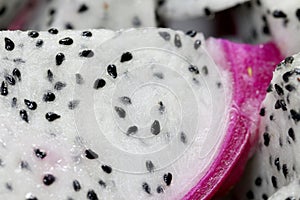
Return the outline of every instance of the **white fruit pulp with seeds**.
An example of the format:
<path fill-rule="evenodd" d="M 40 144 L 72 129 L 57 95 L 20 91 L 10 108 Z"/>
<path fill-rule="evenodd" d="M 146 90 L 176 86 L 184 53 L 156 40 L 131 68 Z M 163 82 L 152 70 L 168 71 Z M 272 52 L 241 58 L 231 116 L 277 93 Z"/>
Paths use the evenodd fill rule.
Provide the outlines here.
<path fill-rule="evenodd" d="M 151 29 L 116 32 L 102 30 L 86 31 L 68 31 L 58 32 L 55 28 L 45 32 L 2 32 L 0 36 L 1 52 L 1 98 L 0 177 L 0 197 L 4 199 L 12 198 L 25 199 L 87 199 L 180 199 L 194 186 L 208 170 L 219 150 L 226 133 L 231 96 L 227 73 L 220 70 L 212 61 L 203 46 L 198 47 L 199 41 L 204 42 L 198 34 L 193 40 L 182 33 L 166 29 Z"/>

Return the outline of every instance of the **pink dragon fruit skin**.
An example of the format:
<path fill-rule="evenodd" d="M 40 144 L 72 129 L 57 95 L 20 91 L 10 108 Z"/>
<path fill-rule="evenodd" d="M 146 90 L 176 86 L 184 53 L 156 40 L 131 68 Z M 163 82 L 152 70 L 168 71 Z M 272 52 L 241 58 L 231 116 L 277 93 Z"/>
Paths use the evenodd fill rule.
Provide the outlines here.
<path fill-rule="evenodd" d="M 231 120 L 236 123 L 231 123 L 227 132 L 232 134 L 227 135 L 223 146 L 210 171 L 200 181 L 185 197 L 184 200 L 193 199 L 210 199 L 215 195 L 224 195 L 239 179 L 244 169 L 244 167 L 257 141 L 258 137 L 257 127 L 259 116 L 259 111 L 260 105 L 266 94 L 266 90 L 272 78 L 272 72 L 275 68 L 276 63 L 280 61 L 282 57 L 278 49 L 273 43 L 269 43 L 261 45 L 249 45 L 232 43 L 226 40 L 211 38 L 207 40 L 207 47 L 210 54 L 217 65 L 231 72 L 232 76 L 233 102 L 233 108 L 231 114 Z"/>

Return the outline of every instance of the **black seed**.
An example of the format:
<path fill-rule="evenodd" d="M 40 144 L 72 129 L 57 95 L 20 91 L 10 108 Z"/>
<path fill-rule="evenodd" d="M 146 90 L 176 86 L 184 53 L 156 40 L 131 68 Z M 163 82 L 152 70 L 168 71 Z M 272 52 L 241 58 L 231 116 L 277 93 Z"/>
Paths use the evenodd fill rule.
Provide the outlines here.
<path fill-rule="evenodd" d="M 107 69 L 108 74 L 114 78 L 118 77 L 117 76 L 117 70 L 116 66 L 112 64 L 113 65 L 109 65 L 108 64 Z"/>
<path fill-rule="evenodd" d="M 164 79 L 164 74 L 159 72 L 155 72 L 157 73 L 153 73 L 153 76 L 158 78 L 159 79 Z"/>
<path fill-rule="evenodd" d="M 189 71 L 195 74 L 199 74 L 199 70 L 197 66 L 192 65 L 191 64 L 188 68 Z"/>
<path fill-rule="evenodd" d="M 246 197 L 249 199 L 254 199 L 254 195 L 252 191 L 250 190 L 246 193 Z"/>
<path fill-rule="evenodd" d="M 14 107 L 16 107 L 17 103 L 17 99 L 18 98 L 14 97 L 13 96 L 11 106 Z"/>
<path fill-rule="evenodd" d="M 163 179 L 167 186 L 170 186 L 172 179 L 172 174 L 170 173 L 166 173 L 168 174 L 164 174 Z"/>
<path fill-rule="evenodd" d="M 259 177 L 258 176 L 255 180 L 255 185 L 257 186 L 261 186 L 262 182 L 262 179 Z"/>
<path fill-rule="evenodd" d="M 165 110 L 165 105 L 164 107 L 163 102 L 160 101 L 159 104 L 159 111 L 162 115 L 163 114 Z"/>
<path fill-rule="evenodd" d="M 45 158 L 47 155 L 48 154 L 44 151 L 39 149 L 34 149 L 34 152 L 36 156 L 37 157 L 41 159 Z"/>
<path fill-rule="evenodd" d="M 300 75 L 300 68 L 295 68 L 294 71 L 294 73 L 297 73 L 295 74 Z"/>
<path fill-rule="evenodd" d="M 68 103 L 68 107 L 70 110 L 74 110 L 79 104 L 79 100 L 73 100 Z"/>
<path fill-rule="evenodd" d="M 69 37 L 65 37 L 67 38 L 64 38 L 60 40 L 59 39 L 59 44 L 64 45 L 69 45 L 73 44 L 73 39 Z"/>
<path fill-rule="evenodd" d="M 47 186 L 48 186 L 54 183 L 56 179 L 52 174 L 47 174 L 45 175 L 44 175 L 43 179 L 43 183 Z"/>
<path fill-rule="evenodd" d="M 283 164 L 282 167 L 282 171 L 285 178 L 287 178 L 288 173 L 288 169 L 286 164 Z"/>
<path fill-rule="evenodd" d="M 15 85 L 16 82 L 13 76 L 8 74 L 6 75 L 4 76 L 6 77 L 4 77 L 7 83 L 9 83 L 11 85 Z"/>
<path fill-rule="evenodd" d="M 98 184 L 104 188 L 106 188 L 106 184 L 103 180 L 99 180 L 98 183 Z"/>
<path fill-rule="evenodd" d="M 29 33 L 28 31 L 28 36 L 32 38 L 37 38 L 39 35 L 40 34 L 36 31 L 30 31 Z"/>
<path fill-rule="evenodd" d="M 280 161 L 278 157 L 276 159 L 275 157 L 274 164 L 277 168 L 277 169 L 279 172 L 281 168 L 280 164 Z"/>
<path fill-rule="evenodd" d="M 131 53 L 130 52 L 126 52 L 122 54 L 120 62 L 123 62 L 121 63 L 125 62 L 130 61 L 133 57 Z"/>
<path fill-rule="evenodd" d="M 12 51 L 15 47 L 15 46 L 14 42 L 10 39 L 5 37 L 4 39 L 5 43 L 5 49 L 8 51 Z"/>
<path fill-rule="evenodd" d="M 293 85 L 289 84 L 285 86 L 285 89 L 289 91 L 290 92 L 296 89 Z"/>
<path fill-rule="evenodd" d="M 164 192 L 164 190 L 162 186 L 158 186 L 156 190 L 158 192 L 156 193 L 160 193 L 159 194 Z"/>
<path fill-rule="evenodd" d="M 84 50 L 80 52 L 79 53 L 80 58 L 81 57 L 90 58 L 94 56 L 94 52 L 91 50 Z"/>
<path fill-rule="evenodd" d="M 183 132 L 181 132 L 180 135 L 180 139 L 182 143 L 186 144 L 187 142 L 187 137 L 185 133 Z"/>
<path fill-rule="evenodd" d="M 270 120 L 272 121 L 274 119 L 274 115 L 272 113 L 269 117 Z"/>
<path fill-rule="evenodd" d="M 52 112 L 48 112 L 47 114 L 46 112 L 45 118 L 50 122 L 54 121 L 60 118 L 61 116 L 57 114 Z"/>
<path fill-rule="evenodd" d="M 27 100 L 29 99 L 24 99 L 24 101 L 25 105 L 29 108 L 27 109 L 34 110 L 37 108 L 37 103 L 33 101 Z"/>
<path fill-rule="evenodd" d="M 83 31 L 82 34 L 82 36 L 87 37 L 92 37 L 92 32 L 88 31 Z"/>
<path fill-rule="evenodd" d="M 48 102 L 50 102 L 54 101 L 56 97 L 54 93 L 50 92 L 46 92 L 48 93 L 44 94 L 43 99 L 43 101 Z"/>
<path fill-rule="evenodd" d="M 54 89 L 58 91 L 64 89 L 62 88 L 66 87 L 66 83 L 64 83 L 59 81 L 55 83 L 54 88 Z"/>
<path fill-rule="evenodd" d="M 126 105 L 132 104 L 131 99 L 129 97 L 125 96 L 119 98 L 122 103 Z"/>
<path fill-rule="evenodd" d="M 263 33 L 266 35 L 270 35 L 270 30 L 268 25 L 266 24 L 267 25 L 263 26 Z"/>
<path fill-rule="evenodd" d="M 222 84 L 221 82 L 217 82 L 217 87 L 220 88 L 221 88 Z"/>
<path fill-rule="evenodd" d="M 160 129 L 160 124 L 158 120 L 156 120 L 152 123 L 151 128 L 151 133 L 154 135 L 158 135 L 159 134 L 161 130 Z"/>
<path fill-rule="evenodd" d="M 194 43 L 194 48 L 197 50 L 201 45 L 201 40 L 196 40 Z"/>
<path fill-rule="evenodd" d="M 265 116 L 265 108 L 261 108 L 260 111 L 259 115 L 260 113 L 260 116 Z"/>
<path fill-rule="evenodd" d="M 4 4 L 0 9 L 0 16 L 4 15 L 4 13 L 5 13 L 7 8 L 6 7 Z"/>
<path fill-rule="evenodd" d="M 299 7 L 296 11 L 296 13 L 295 13 L 298 20 L 300 21 L 300 9 Z"/>
<path fill-rule="evenodd" d="M 151 160 L 147 160 L 145 164 L 146 165 L 146 169 L 150 172 L 153 172 L 155 167 L 154 166 L 153 162 Z"/>
<path fill-rule="evenodd" d="M 28 162 L 24 161 L 21 161 L 20 164 L 21 169 L 29 169 L 29 165 Z"/>
<path fill-rule="evenodd" d="M 58 30 L 56 28 L 52 28 L 47 31 L 51 34 L 58 34 Z"/>
<path fill-rule="evenodd" d="M 169 41 L 171 37 L 171 35 L 167 32 L 159 32 L 159 34 L 164 40 Z"/>
<path fill-rule="evenodd" d="M 296 198 L 291 196 L 290 196 L 286 198 L 284 199 L 286 200 L 296 200 Z"/>
<path fill-rule="evenodd" d="M 282 143 L 282 139 L 283 138 L 279 137 L 279 144 L 281 148 L 283 144 Z"/>
<path fill-rule="evenodd" d="M 204 10 L 204 12 L 206 16 L 210 16 L 212 14 L 209 8 L 207 7 L 205 7 Z"/>
<path fill-rule="evenodd" d="M 101 166 L 102 170 L 108 174 L 110 174 L 112 172 L 112 168 L 111 167 L 106 165 L 103 165 Z"/>
<path fill-rule="evenodd" d="M 134 27 L 140 27 L 142 25 L 141 21 L 138 16 L 134 16 L 132 20 L 132 23 Z"/>
<path fill-rule="evenodd" d="M 126 134 L 129 135 L 136 134 L 137 130 L 138 132 L 138 127 L 136 126 L 132 126 L 130 127 L 129 127 Z"/>
<path fill-rule="evenodd" d="M 271 179 L 273 187 L 277 189 L 278 188 L 277 183 L 277 178 L 274 176 L 272 176 Z"/>
<path fill-rule="evenodd" d="M 265 146 L 269 146 L 270 140 L 270 136 L 266 131 L 263 135 L 264 140 L 264 144 Z"/>
<path fill-rule="evenodd" d="M 279 10 L 274 10 L 273 13 L 273 17 L 276 18 L 286 18 L 287 16 L 283 11 Z"/>
<path fill-rule="evenodd" d="M 180 37 L 178 34 L 175 34 L 174 43 L 177 48 L 180 48 L 182 45 Z"/>
<path fill-rule="evenodd" d="M 74 29 L 74 26 L 70 23 L 66 23 L 65 25 L 65 29 L 69 29 L 68 30 L 70 29 Z"/>
<path fill-rule="evenodd" d="M 56 13 L 56 10 L 52 8 L 49 10 L 49 15 L 52 16 Z"/>
<path fill-rule="evenodd" d="M 74 180 L 72 185 L 73 185 L 74 192 L 75 190 L 76 192 L 80 191 L 81 187 L 81 186 L 78 180 Z"/>
<path fill-rule="evenodd" d="M 270 92 L 273 90 L 273 85 L 271 84 L 270 83 L 267 89 L 268 94 Z"/>
<path fill-rule="evenodd" d="M 126 116 L 126 112 L 123 108 L 115 106 L 114 108 L 116 112 L 120 118 L 125 118 Z"/>
<path fill-rule="evenodd" d="M 294 57 L 292 56 L 288 56 L 290 57 L 286 57 L 284 61 L 285 64 L 292 64 L 294 60 Z"/>
<path fill-rule="evenodd" d="M 5 185 L 8 190 L 12 191 L 13 189 L 11 184 L 10 183 L 6 183 Z"/>
<path fill-rule="evenodd" d="M 84 12 L 88 10 L 88 7 L 84 4 L 82 4 L 79 8 L 77 12 L 80 13 Z"/>
<path fill-rule="evenodd" d="M 187 35 L 191 37 L 195 37 L 197 33 L 198 32 L 194 30 L 190 30 L 186 32 L 186 36 Z"/>
<path fill-rule="evenodd" d="M 14 68 L 12 72 L 13 76 L 17 77 L 18 80 L 21 81 L 21 72 L 18 70 L 20 69 Z"/>
<path fill-rule="evenodd" d="M 87 199 L 92 200 L 98 200 L 98 197 L 94 190 L 88 190 L 87 195 Z"/>
<path fill-rule="evenodd" d="M 274 109 L 280 109 L 281 107 L 281 105 L 280 100 L 277 100 L 274 107 L 276 108 Z"/>
<path fill-rule="evenodd" d="M 276 91 L 279 96 L 283 95 L 284 93 L 283 89 L 277 84 L 274 85 Z"/>
<path fill-rule="evenodd" d="M 151 189 L 149 185 L 147 184 L 149 183 L 144 182 L 142 185 L 143 190 L 147 193 L 150 194 L 151 194 Z"/>
<path fill-rule="evenodd" d="M 268 200 L 268 196 L 266 194 L 262 194 L 262 196 L 263 200 Z"/>
<path fill-rule="evenodd" d="M 92 149 L 88 149 L 86 150 L 85 151 L 85 157 L 89 159 L 97 159 L 98 158 L 98 154 L 91 150 Z"/>
<path fill-rule="evenodd" d="M 21 109 L 19 113 L 20 115 L 20 116 L 24 121 L 28 123 L 28 115 L 26 110 L 22 109 L 22 111 Z"/>
<path fill-rule="evenodd" d="M 53 80 L 53 74 L 51 70 L 49 68 L 47 71 L 47 78 L 49 82 L 52 82 Z"/>
<path fill-rule="evenodd" d="M 285 73 L 282 75 L 283 80 L 286 82 L 290 81 L 289 80 L 289 77 L 293 75 L 293 71 L 289 71 Z"/>
<path fill-rule="evenodd" d="M 56 56 L 56 65 L 58 66 L 62 64 L 65 59 L 65 55 L 62 53 L 58 53 Z"/>
<path fill-rule="evenodd" d="M 290 110 L 291 116 L 294 121 L 297 122 L 300 120 L 300 114 L 294 110 L 292 110 L 294 109 Z"/>
<path fill-rule="evenodd" d="M 4 80 L 1 85 L 0 91 L 1 89 L 1 95 L 6 96 L 8 95 L 8 91 L 7 84 Z"/>
<path fill-rule="evenodd" d="M 43 40 L 39 40 L 41 39 L 37 40 L 36 45 L 36 47 L 41 47 L 43 44 Z"/>
<path fill-rule="evenodd" d="M 295 141 L 295 136 L 293 128 L 289 128 L 288 133 L 288 135 L 293 139 L 291 140 Z"/>
<path fill-rule="evenodd" d="M 97 79 L 94 83 L 94 84 L 93 88 L 96 89 L 102 88 L 106 85 L 106 81 L 103 79 Z"/>
<path fill-rule="evenodd" d="M 81 74 L 77 73 L 76 75 L 75 73 L 76 83 L 78 84 L 82 84 L 83 82 L 83 78 Z"/>

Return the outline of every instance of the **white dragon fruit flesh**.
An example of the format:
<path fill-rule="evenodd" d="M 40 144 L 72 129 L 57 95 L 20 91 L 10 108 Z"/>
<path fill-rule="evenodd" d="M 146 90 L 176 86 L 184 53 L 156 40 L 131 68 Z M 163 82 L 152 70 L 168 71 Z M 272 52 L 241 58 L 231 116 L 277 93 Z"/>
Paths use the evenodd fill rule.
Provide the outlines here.
<path fill-rule="evenodd" d="M 61 29 L 73 29 L 106 28 L 116 30 L 123 28 L 138 27 L 156 27 L 155 16 L 155 4 L 154 0 L 110 0 L 75 0 L 71 1 L 67 0 L 40 0 L 37 8 L 32 11 L 34 13 L 32 19 L 28 19 L 26 23 L 17 23 L 12 25 L 12 29 L 17 29 L 19 28 L 24 29 L 47 30 L 53 27 Z"/>
<path fill-rule="evenodd" d="M 0 29 L 6 29 L 7 27 L 18 13 L 18 12 L 27 2 L 27 0 L 0 0 Z"/>
<path fill-rule="evenodd" d="M 288 184 L 288 185 L 281 188 L 274 194 L 268 199 L 271 200 L 298 200 L 300 197 L 300 184 L 299 179 L 298 179 L 294 181 Z"/>
<path fill-rule="evenodd" d="M 202 36 L 193 31 L 186 35 L 181 32 L 168 29 L 144 29 L 115 32 L 106 30 L 62 31 L 52 28 L 47 32 L 27 31 L 5 31 L 0 33 L 0 53 L 1 57 L 0 84 L 0 199 L 91 199 L 210 199 L 218 192 L 223 192 L 235 182 L 241 173 L 251 148 L 256 139 L 256 126 L 259 107 L 271 78 L 271 72 L 281 56 L 274 44 L 268 44 L 256 46 L 236 44 L 223 40 L 209 39 L 206 44 Z"/>
<path fill-rule="evenodd" d="M 195 18 L 201 16 L 209 16 L 213 14 L 215 12 L 223 10 L 234 6 L 241 3 L 247 2 L 249 0 L 183 0 L 158 0 L 158 13 L 162 18 L 169 19 L 176 19 L 180 20 L 184 19 Z"/>
<path fill-rule="evenodd" d="M 299 123 L 300 119 L 299 100 L 300 63 L 300 54 L 288 57 L 278 65 L 274 73 L 272 81 L 268 88 L 268 93 L 262 105 L 260 113 L 261 117 L 260 132 L 260 140 L 257 151 L 246 170 L 245 175 L 242 181 L 236 189 L 237 193 L 238 199 L 266 199 L 280 188 L 288 184 L 299 176 L 300 167 L 298 142 L 300 141 L 299 135 L 297 134 L 300 130 Z"/>

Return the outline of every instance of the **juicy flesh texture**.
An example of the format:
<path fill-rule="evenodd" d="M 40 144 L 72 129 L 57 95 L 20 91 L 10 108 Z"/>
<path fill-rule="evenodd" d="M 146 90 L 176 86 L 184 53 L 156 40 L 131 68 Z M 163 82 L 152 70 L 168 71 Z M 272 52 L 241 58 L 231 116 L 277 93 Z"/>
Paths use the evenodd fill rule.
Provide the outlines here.
<path fill-rule="evenodd" d="M 299 111 L 299 62 L 299 54 L 292 57 L 288 57 L 278 65 L 268 90 L 269 91 L 262 105 L 261 120 L 259 132 L 260 138 L 257 151 L 246 169 L 245 174 L 237 190 L 236 194 L 239 199 L 246 199 L 250 197 L 253 199 L 260 199 L 269 197 L 280 188 L 288 184 L 299 175 L 299 152 L 298 147 L 299 135 L 298 137 L 299 128 L 297 114 Z M 260 180 L 259 184 L 257 184 L 257 180 Z"/>
<path fill-rule="evenodd" d="M 209 16 L 213 14 L 213 12 L 215 12 L 223 10 L 234 6 L 240 3 L 243 3 L 249 1 L 247 0 L 213 0 L 215 1 L 207 0 L 187 0 L 183 1 L 179 0 L 166 0 L 161 4 L 163 5 L 159 5 L 158 13 L 164 18 L 175 19 L 183 20 L 181 19 L 195 18 L 201 16 Z"/>
<path fill-rule="evenodd" d="M 206 54 L 204 48 L 197 45 L 204 40 L 198 34 L 193 40 L 180 32 L 176 32 L 166 29 L 152 29 L 114 33 L 110 31 L 76 32 L 61 32 L 55 34 L 57 30 L 53 29 L 48 32 L 1 32 L 2 59 L 1 84 L 6 76 L 2 89 L 1 104 L 1 129 L 1 160 L 3 165 L 0 169 L 1 177 L 1 198 L 23 198 L 28 197 L 64 199 L 68 197 L 84 199 L 95 194 L 100 198 L 124 199 L 129 198 L 180 199 L 203 176 L 216 154 L 225 132 L 227 118 L 228 100 L 225 96 L 225 87 L 218 87 L 217 81 L 224 85 L 218 69 Z M 13 69 L 18 68 L 22 76 L 20 81 L 16 72 L 14 76 L 15 83 L 10 86 Z M 107 71 L 109 65 L 117 65 L 117 77 Z M 80 191 L 74 191 L 72 184 L 75 179 L 81 183 Z M 134 125 L 138 127 L 138 132 L 128 133 L 129 127 Z M 49 174 L 55 177 L 54 182 L 49 185 Z M 121 117 L 122 112 L 116 106 L 126 111 L 126 118 Z M 120 101 L 124 95 L 131 98 L 130 102 L 125 100 Z M 31 110 L 33 101 L 37 104 L 37 108 Z M 153 125 L 156 119 L 161 126 Z M 106 81 L 105 88 L 100 78 Z M 31 104 L 25 105 L 26 100 L 30 100 Z M 83 50 L 92 50 L 83 54 Z M 50 94 L 55 93 L 55 99 Z M 24 179 L 27 184 L 24 188 Z M 14 97 L 18 100 L 15 104 Z"/>
<path fill-rule="evenodd" d="M 116 30 L 133 27 L 137 28 L 142 27 L 156 27 L 154 12 L 155 6 L 154 0 L 149 0 L 145 1 L 141 0 L 129 0 L 125 1 L 121 0 L 77 0 L 71 2 L 66 0 L 55 0 L 49 1 L 43 0 L 38 1 L 39 5 L 33 12 L 33 17 L 27 19 L 27 24 L 25 21 L 21 22 L 19 21 L 24 17 L 20 15 L 20 20 L 16 20 L 12 27 L 12 28 L 16 27 L 24 29 L 47 30 L 52 27 L 60 29 L 75 29 L 79 30 L 93 28 L 106 28 Z"/>

